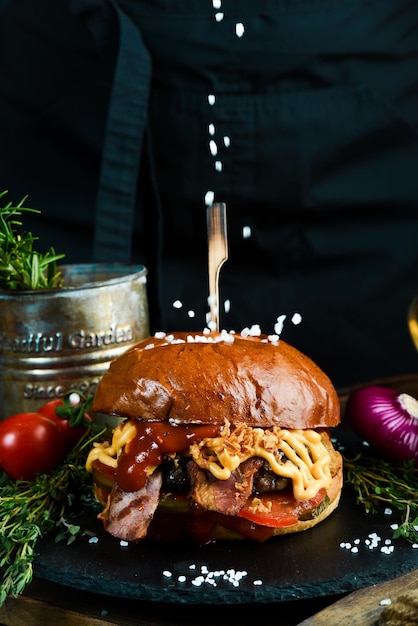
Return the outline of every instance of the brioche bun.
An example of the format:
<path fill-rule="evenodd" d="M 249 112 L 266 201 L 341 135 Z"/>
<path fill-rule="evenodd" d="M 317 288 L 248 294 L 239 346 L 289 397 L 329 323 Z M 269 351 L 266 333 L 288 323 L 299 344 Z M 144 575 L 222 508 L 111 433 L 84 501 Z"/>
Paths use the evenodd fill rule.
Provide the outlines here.
<path fill-rule="evenodd" d="M 160 338 L 154 337 L 148 338 L 129 349 L 113 362 L 99 383 L 94 399 L 93 410 L 108 415 L 180 423 L 222 424 L 226 416 L 231 423 L 244 421 L 251 427 L 315 428 L 336 426 L 340 420 L 340 408 L 338 396 L 329 378 L 311 359 L 284 341 L 272 342 L 266 337 L 243 337 L 239 335 L 228 335 L 225 340 L 219 332 L 208 335 L 176 332 Z"/>

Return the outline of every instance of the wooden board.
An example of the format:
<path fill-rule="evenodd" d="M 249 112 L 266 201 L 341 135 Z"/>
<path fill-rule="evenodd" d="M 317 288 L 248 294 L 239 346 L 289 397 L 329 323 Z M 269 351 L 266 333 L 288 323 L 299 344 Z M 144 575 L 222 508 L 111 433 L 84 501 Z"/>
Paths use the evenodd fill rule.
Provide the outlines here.
<path fill-rule="evenodd" d="M 401 593 L 411 589 L 418 589 L 418 568 L 416 570 L 392 580 L 365 588 L 358 591 L 354 592 L 323 610 L 300 623 L 299 626 L 329 626 L 332 624 L 338 624 L 338 626 L 372 626 L 380 616 L 384 608 L 381 602 L 386 599 L 390 599 L 393 602 Z"/>

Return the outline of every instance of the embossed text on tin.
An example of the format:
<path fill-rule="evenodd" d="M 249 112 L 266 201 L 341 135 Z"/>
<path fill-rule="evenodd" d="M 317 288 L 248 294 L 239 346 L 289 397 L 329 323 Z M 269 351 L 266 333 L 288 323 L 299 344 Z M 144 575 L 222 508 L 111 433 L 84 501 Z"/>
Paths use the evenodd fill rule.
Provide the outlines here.
<path fill-rule="evenodd" d="M 63 332 L 59 331 L 50 334 L 38 332 L 30 332 L 25 335 L 9 336 L 4 332 L 0 335 L 0 351 L 4 352 L 8 352 L 32 354 L 41 354 L 55 352 L 60 352 L 66 349 L 70 349 L 76 351 L 80 350 L 104 348 L 114 345 L 132 342 L 134 334 L 131 325 L 123 326 L 111 325 L 107 330 L 97 332 L 83 329 L 73 332 L 66 337 Z"/>

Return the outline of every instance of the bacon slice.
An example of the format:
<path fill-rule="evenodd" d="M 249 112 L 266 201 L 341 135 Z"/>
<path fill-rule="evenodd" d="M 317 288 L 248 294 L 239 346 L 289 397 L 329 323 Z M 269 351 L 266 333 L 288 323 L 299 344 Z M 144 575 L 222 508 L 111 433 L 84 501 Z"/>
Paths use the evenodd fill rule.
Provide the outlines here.
<path fill-rule="evenodd" d="M 146 536 L 149 525 L 153 517 L 158 504 L 162 482 L 162 473 L 157 471 L 148 477 L 144 487 L 138 491 L 130 492 L 125 492 L 115 483 L 110 494 L 106 508 L 98 516 L 103 522 L 105 530 L 117 538 L 128 541 L 136 541 L 142 539 Z"/>
<path fill-rule="evenodd" d="M 237 515 L 248 499 L 252 491 L 254 474 L 255 474 L 263 462 L 262 458 L 253 457 L 240 465 L 237 469 L 232 472 L 230 477 L 226 480 L 219 480 L 213 477 L 212 473 L 203 471 L 194 461 L 190 461 L 189 470 L 192 485 L 191 494 L 195 502 L 207 510 L 214 511 L 227 515 Z"/>

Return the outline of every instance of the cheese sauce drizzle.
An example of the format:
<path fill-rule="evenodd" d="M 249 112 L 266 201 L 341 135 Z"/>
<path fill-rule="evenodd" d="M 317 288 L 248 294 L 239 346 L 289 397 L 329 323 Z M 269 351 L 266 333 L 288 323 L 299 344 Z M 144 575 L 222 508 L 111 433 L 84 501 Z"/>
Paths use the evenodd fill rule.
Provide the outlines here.
<path fill-rule="evenodd" d="M 105 465 L 106 465 L 116 468 L 117 466 L 118 459 L 124 447 L 136 436 L 137 430 L 135 425 L 132 421 L 128 420 L 114 429 L 111 444 L 107 441 L 103 442 L 95 442 L 87 457 L 86 466 L 87 471 L 92 472 L 94 461 L 98 460 Z"/>
<path fill-rule="evenodd" d="M 267 430 L 249 427 L 243 424 L 239 425 L 231 432 L 228 423 L 219 437 L 203 440 L 197 444 L 190 445 L 190 453 L 197 464 L 203 469 L 209 470 L 215 477 L 221 480 L 227 480 L 233 471 L 243 462 L 252 457 L 261 457 L 267 461 L 274 472 L 283 477 L 291 479 L 293 484 L 293 492 L 296 499 L 305 500 L 312 498 L 322 487 L 328 489 L 332 483 L 330 468 L 331 458 L 322 441 L 321 435 L 317 431 L 297 429 L 291 431 L 277 427 Z M 281 450 L 286 458 L 282 461 L 274 451 Z"/>

